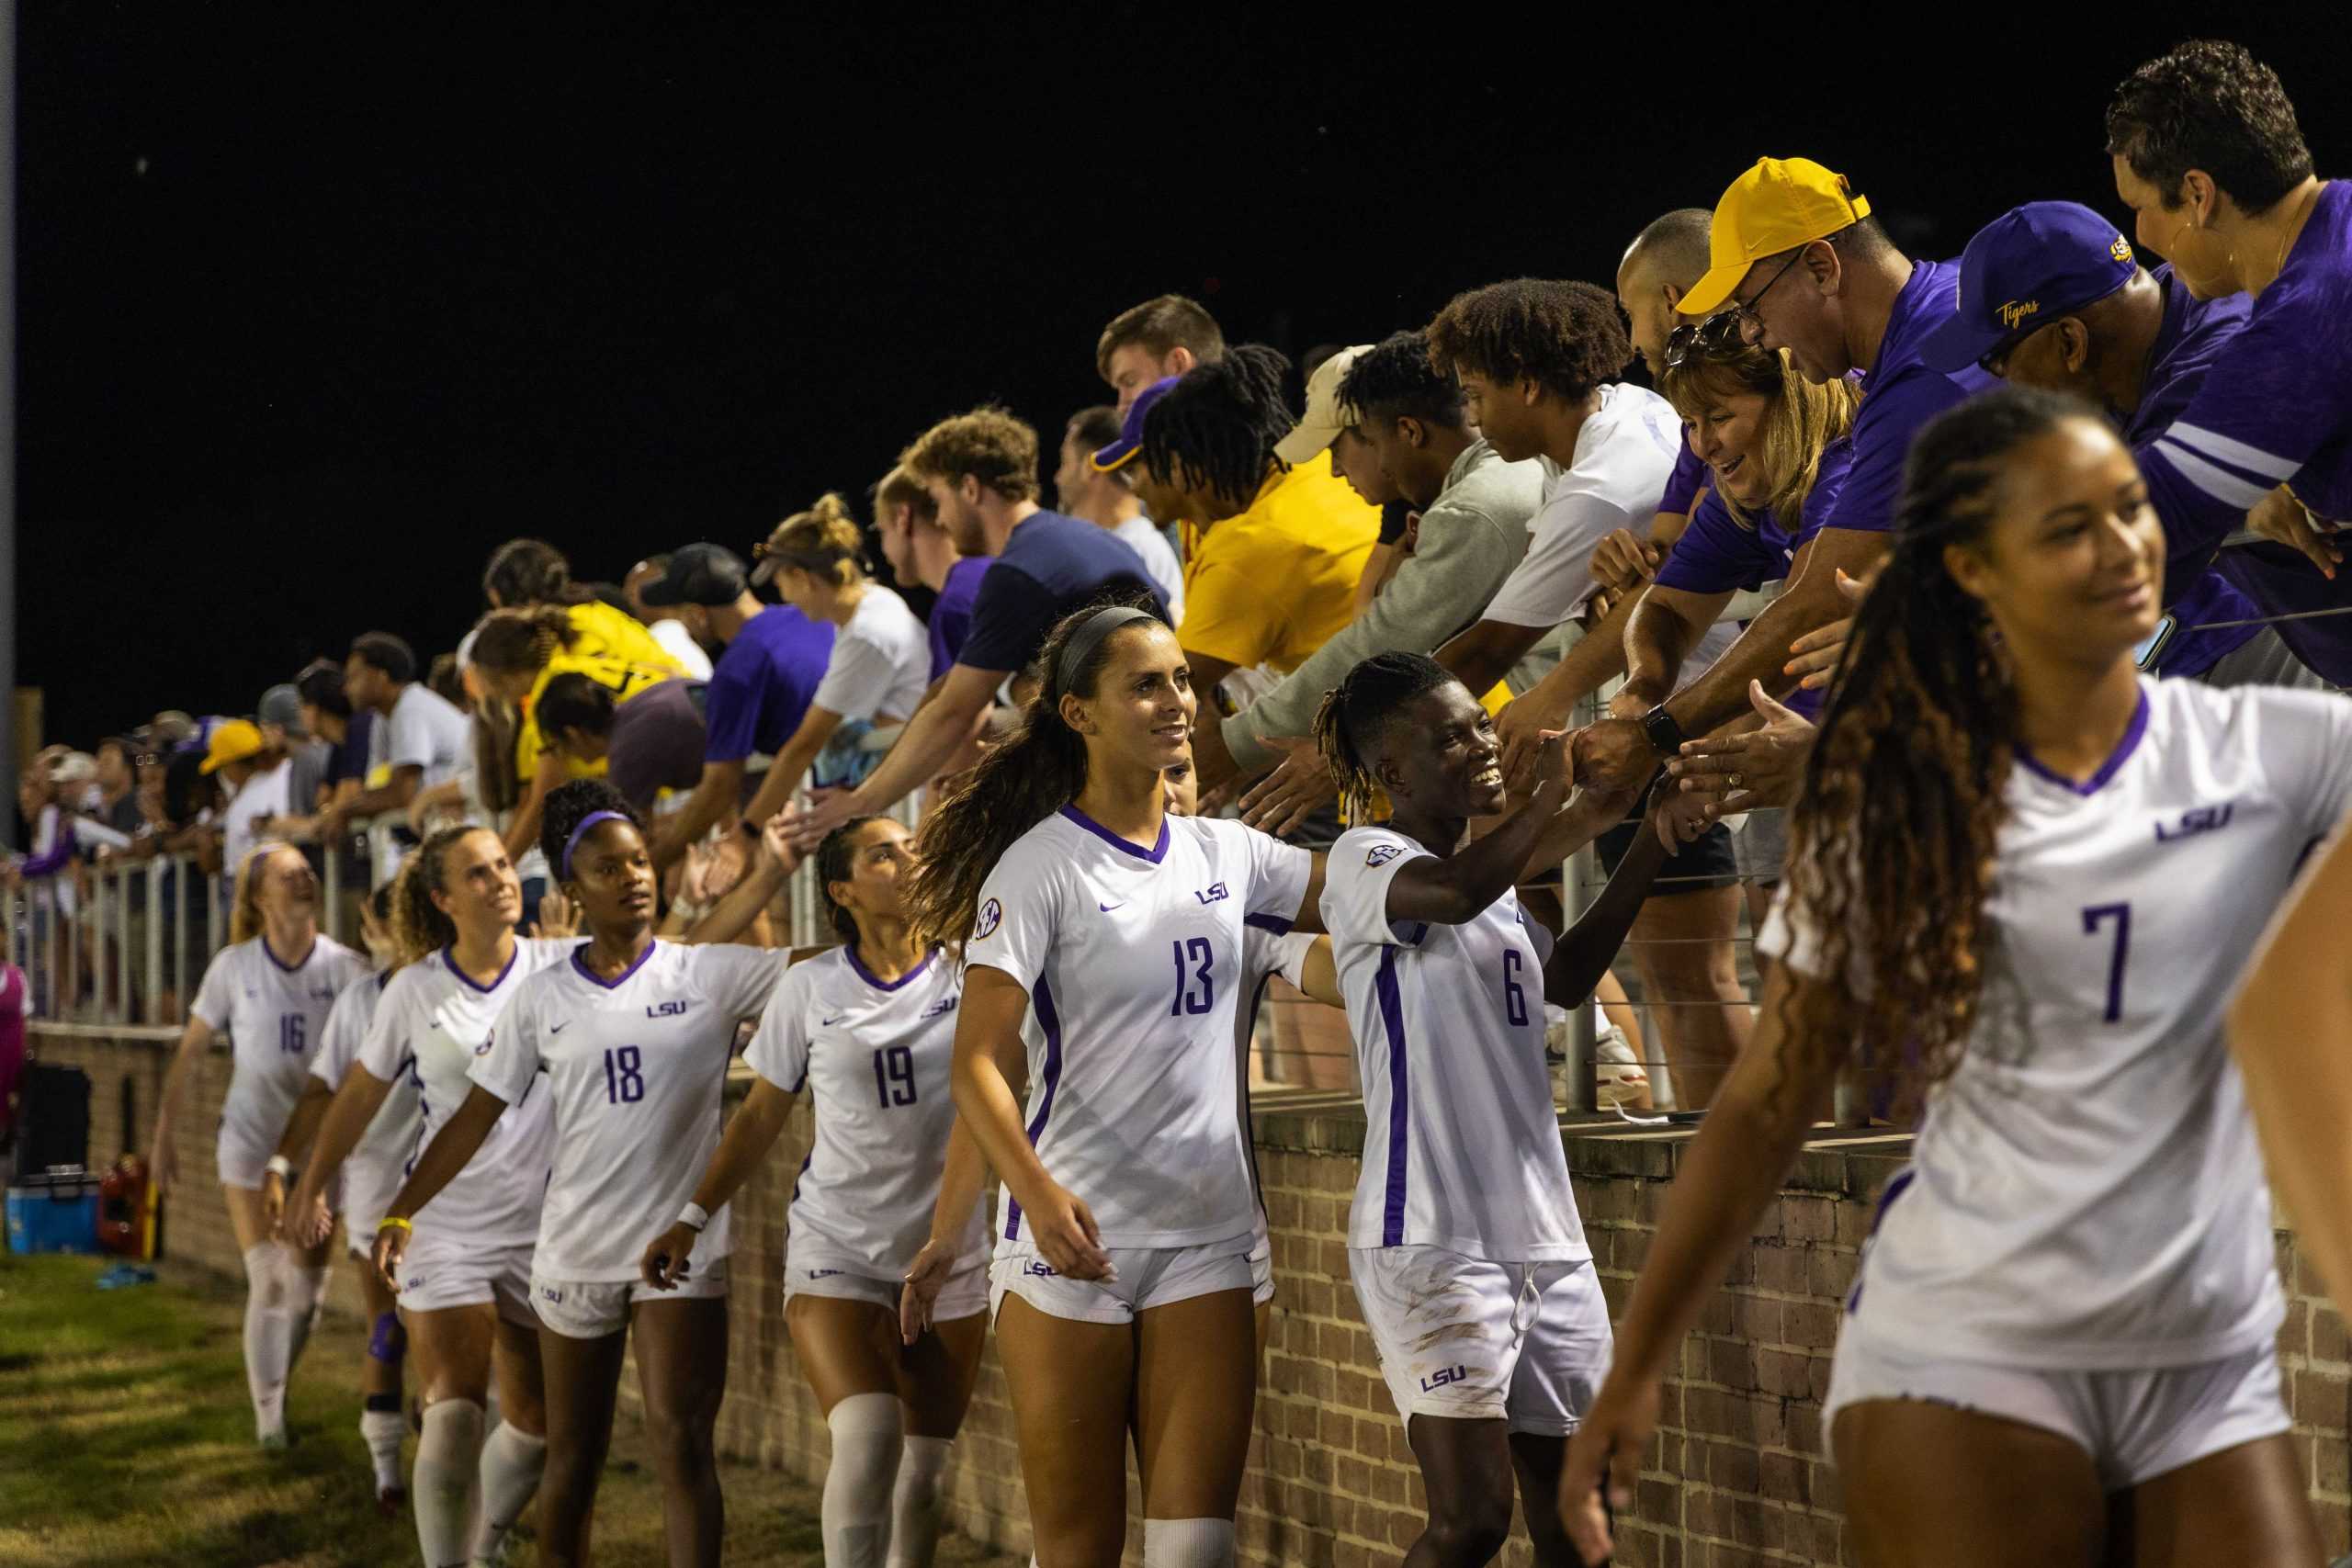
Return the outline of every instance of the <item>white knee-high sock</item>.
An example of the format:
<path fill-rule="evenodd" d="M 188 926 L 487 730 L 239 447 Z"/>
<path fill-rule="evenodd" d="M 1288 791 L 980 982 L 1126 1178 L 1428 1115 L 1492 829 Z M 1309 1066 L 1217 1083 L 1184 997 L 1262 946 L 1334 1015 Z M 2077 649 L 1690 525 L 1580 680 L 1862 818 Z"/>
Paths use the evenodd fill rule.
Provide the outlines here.
<path fill-rule="evenodd" d="M 888 1568 L 931 1568 L 941 1527 L 939 1483 L 953 1447 L 951 1440 L 908 1435 L 904 1439 L 892 1501 Z"/>
<path fill-rule="evenodd" d="M 243 1329 L 244 1356 L 258 1437 L 265 1440 L 283 1436 L 285 1391 L 291 1359 L 291 1321 L 283 1308 L 289 1287 L 286 1250 L 275 1242 L 262 1242 L 245 1250 L 243 1259 L 248 1278 L 248 1295 Z"/>
<path fill-rule="evenodd" d="M 1230 1519 L 1193 1519 L 1177 1520 L 1146 1519 L 1146 1568 L 1232 1568 L 1236 1561 L 1235 1525 Z"/>
<path fill-rule="evenodd" d="M 832 1437 L 832 1453 L 821 1495 L 820 1524 L 827 1568 L 883 1568 L 890 1522 L 892 1490 L 899 1464 L 902 1429 L 899 1400 L 891 1393 L 866 1393 L 849 1396 L 837 1403 L 826 1419 Z"/>
<path fill-rule="evenodd" d="M 469 1500 L 476 1483 L 483 1437 L 482 1407 L 471 1400 L 444 1399 L 425 1408 L 414 1466 L 413 1497 L 424 1568 L 465 1568 L 471 1532 Z"/>
<path fill-rule="evenodd" d="M 324 1268 L 309 1268 L 290 1250 L 284 1256 L 288 1290 L 283 1305 L 289 1317 L 288 1372 L 297 1362 L 322 1314 L 329 1270 Z"/>
<path fill-rule="evenodd" d="M 480 1461 L 480 1515 L 471 1549 L 475 1563 L 494 1561 L 506 1536 L 528 1506 L 539 1484 L 547 1456 L 547 1439 L 522 1432 L 511 1423 L 502 1422 L 482 1444 Z"/>

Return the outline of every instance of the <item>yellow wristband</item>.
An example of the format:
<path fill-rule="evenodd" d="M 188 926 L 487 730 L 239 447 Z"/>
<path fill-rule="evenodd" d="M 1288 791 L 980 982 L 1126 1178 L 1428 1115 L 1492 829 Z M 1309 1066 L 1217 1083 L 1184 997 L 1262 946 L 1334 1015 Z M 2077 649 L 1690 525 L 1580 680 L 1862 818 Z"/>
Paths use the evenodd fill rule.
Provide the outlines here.
<path fill-rule="evenodd" d="M 413 1233 L 413 1222 L 408 1218 L 394 1216 L 387 1216 L 379 1222 L 379 1234 L 385 1230 L 396 1228 L 404 1232 Z"/>

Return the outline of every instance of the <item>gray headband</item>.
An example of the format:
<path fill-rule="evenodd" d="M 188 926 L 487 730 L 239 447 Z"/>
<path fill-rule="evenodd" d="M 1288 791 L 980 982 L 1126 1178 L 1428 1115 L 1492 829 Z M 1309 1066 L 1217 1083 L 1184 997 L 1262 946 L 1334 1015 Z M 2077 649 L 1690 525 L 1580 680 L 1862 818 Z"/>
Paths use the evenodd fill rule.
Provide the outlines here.
<path fill-rule="evenodd" d="M 1068 693 L 1076 675 L 1102 642 L 1114 631 L 1136 622 L 1159 623 L 1159 617 L 1148 611 L 1126 605 L 1112 605 L 1093 613 L 1071 636 L 1061 652 L 1056 667 L 1053 691 L 1057 696 Z"/>

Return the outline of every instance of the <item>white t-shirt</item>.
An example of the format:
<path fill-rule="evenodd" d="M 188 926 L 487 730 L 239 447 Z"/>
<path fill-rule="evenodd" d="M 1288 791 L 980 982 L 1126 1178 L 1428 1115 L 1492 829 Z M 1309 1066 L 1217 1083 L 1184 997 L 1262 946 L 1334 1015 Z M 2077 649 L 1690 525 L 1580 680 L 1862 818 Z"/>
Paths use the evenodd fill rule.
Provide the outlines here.
<path fill-rule="evenodd" d="M 1329 850 L 1321 905 L 1359 1062 L 1367 1117 L 1364 1151 L 1351 1210 L 1348 1245 L 1361 1248 L 1428 1245 L 1492 1262 L 1576 1261 L 1590 1257 L 1566 1170 L 1544 1053 L 1544 964 L 1553 947 L 1550 932 L 1526 917 L 1510 890 L 1472 920 L 1454 926 L 1391 921 L 1386 911 L 1390 884 L 1404 865 L 1431 852 L 1388 827 L 1351 828 Z"/>
<path fill-rule="evenodd" d="M 420 1119 L 411 1156 L 422 1153 L 471 1092 L 469 1069 L 490 1047 L 497 1017 L 526 976 L 566 957 L 578 941 L 520 939 L 506 970 L 487 987 L 458 972 L 446 948 L 401 969 L 385 988 L 357 1059 L 370 1075 L 386 1081 L 405 1078 L 416 1093 Z M 417 1228 L 485 1247 L 529 1245 L 537 1234 L 539 1210 L 550 1163 L 553 1121 L 548 1094 L 535 1093 L 509 1103 L 468 1164 L 413 1217 Z"/>
<path fill-rule="evenodd" d="M 418 681 L 402 687 L 383 727 L 383 762 L 394 770 L 412 765 L 424 768 L 421 787 L 430 788 L 454 777 L 469 758 L 470 726 L 464 713 Z"/>
<path fill-rule="evenodd" d="M 710 657 L 695 639 L 683 622 L 673 617 L 666 616 L 645 624 L 653 638 L 681 668 L 689 678 L 705 681 L 711 679 L 713 665 Z"/>
<path fill-rule="evenodd" d="M 887 986 L 863 968 L 848 947 L 841 947 L 786 970 L 745 1054 L 746 1062 L 765 1079 L 788 1092 L 810 1089 L 815 1138 L 789 1208 L 793 1243 L 815 1242 L 829 1256 L 856 1262 L 876 1278 L 895 1279 L 904 1272 L 929 1236 L 955 1114 L 950 1077 L 961 976 L 953 959 L 936 951 L 913 972 Z M 959 1250 L 975 1260 L 987 1244 L 985 1201 L 976 1202 Z"/>
<path fill-rule="evenodd" d="M 1137 552 L 1153 581 L 1166 598 L 1170 626 L 1181 626 L 1183 607 L 1182 569 L 1162 529 L 1148 517 L 1140 514 L 1119 523 L 1112 532 Z"/>
<path fill-rule="evenodd" d="M 2008 781 L 1987 920 L 1993 936 L 1975 1030 L 1954 1072 L 1931 1091 L 1908 1168 L 1888 1184 L 1849 1309 L 1873 1337 L 1922 1353 L 2014 1365 L 2095 1370 L 2147 1369 L 2218 1359 L 2269 1345 L 2285 1309 L 2274 1266 L 2271 1207 L 2261 1155 L 2222 1030 L 2227 998 L 2308 849 L 2352 807 L 2352 703 L 2331 694 L 2143 678 L 2141 713 L 2111 760 L 2082 788 L 2048 774 L 2021 752 Z M 1785 881 L 1757 946 L 1808 975 L 1822 964 L 1820 934 L 1788 906 Z"/>
<path fill-rule="evenodd" d="M 1248 1137 L 1237 1115 L 1235 1012 L 1242 1001 L 1245 917 L 1295 918 L 1312 873 L 1312 854 L 1235 822 L 1169 816 L 1154 850 L 1136 847 L 1067 806 L 1034 827 L 1006 851 L 985 882 L 966 962 L 1003 971 L 1032 994 L 1023 1031 L 1030 1064 L 1026 1125 L 1034 1146 L 1052 1179 L 1088 1203 L 1106 1247 L 1173 1248 L 1246 1236 L 1256 1223 Z M 1001 1233 L 1017 1246 L 1028 1235 L 1020 1210 L 1006 1191 Z"/>
<path fill-rule="evenodd" d="M 281 1130 L 300 1096 L 308 1066 L 320 1043 L 330 1011 L 342 990 L 370 969 L 364 956 L 321 933 L 299 964 L 285 965 L 258 936 L 223 948 L 209 965 L 190 1010 L 193 1016 L 231 1041 L 232 1067 L 229 1099 L 238 1104 L 244 1125 Z"/>
<path fill-rule="evenodd" d="M 673 1224 L 699 1182 L 719 1139 L 722 1089 L 739 1021 L 762 1010 L 784 969 L 783 953 L 731 944 L 684 945 L 656 941 L 618 979 L 605 982 L 582 965 L 578 953 L 524 980 L 500 1018 L 490 1051 L 469 1069 L 473 1082 L 514 1103 L 545 1073 L 555 1121 L 553 1164 L 540 1220 L 533 1272 L 548 1279 L 586 1282 L 634 1280 L 646 1246 Z M 694 1252 L 706 1263 L 726 1257 L 732 1247 L 728 1215 L 713 1214 Z"/>
<path fill-rule="evenodd" d="M 897 592 L 878 583 L 869 583 L 846 625 L 838 629 L 824 674 L 810 702 L 847 719 L 876 721 L 910 718 L 931 680 L 928 633 Z"/>
<path fill-rule="evenodd" d="M 337 1090 L 359 1055 L 392 972 L 382 971 L 359 976 L 345 987 L 333 1005 L 309 1069 L 311 1076 L 332 1090 Z M 423 1113 L 413 1077 L 402 1075 L 392 1078 L 390 1090 L 348 1159 L 379 1170 L 401 1170 L 415 1152 Z"/>
<path fill-rule="evenodd" d="M 1549 457 L 1538 458 L 1545 476 L 1543 503 L 1528 521 L 1531 540 L 1526 553 L 1496 593 L 1480 618 L 1513 626 L 1555 627 L 1580 610 L 1595 588 L 1590 561 L 1599 544 L 1617 528 L 1636 528 L 1645 535 L 1683 446 L 1682 425 L 1670 402 L 1645 388 L 1621 383 L 1600 388 L 1600 408 L 1584 423 L 1577 436 L 1573 462 L 1565 468 Z"/>
<path fill-rule="evenodd" d="M 222 819 L 222 856 L 226 878 L 232 878 L 246 856 L 262 840 L 254 825 L 262 818 L 289 815 L 290 759 L 268 770 L 252 773 L 224 808 Z"/>

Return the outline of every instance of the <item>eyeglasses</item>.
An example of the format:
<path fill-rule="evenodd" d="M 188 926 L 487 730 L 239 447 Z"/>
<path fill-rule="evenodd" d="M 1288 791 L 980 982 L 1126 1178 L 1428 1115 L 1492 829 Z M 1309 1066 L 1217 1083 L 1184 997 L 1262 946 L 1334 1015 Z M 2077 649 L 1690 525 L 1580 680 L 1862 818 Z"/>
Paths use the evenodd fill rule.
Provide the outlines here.
<path fill-rule="evenodd" d="M 1669 370 L 1679 369 L 1702 355 L 1713 355 L 1745 346 L 1740 312 L 1728 309 L 1719 311 L 1699 322 L 1679 325 L 1669 333 L 1665 349 L 1665 366 Z"/>
<path fill-rule="evenodd" d="M 1804 247 L 1800 247 L 1782 266 L 1756 294 L 1744 302 L 1733 298 L 1726 307 L 1726 310 L 1739 318 L 1743 323 L 1753 321 L 1760 330 L 1762 322 L 1756 313 L 1756 308 L 1767 293 L 1803 258 Z"/>

